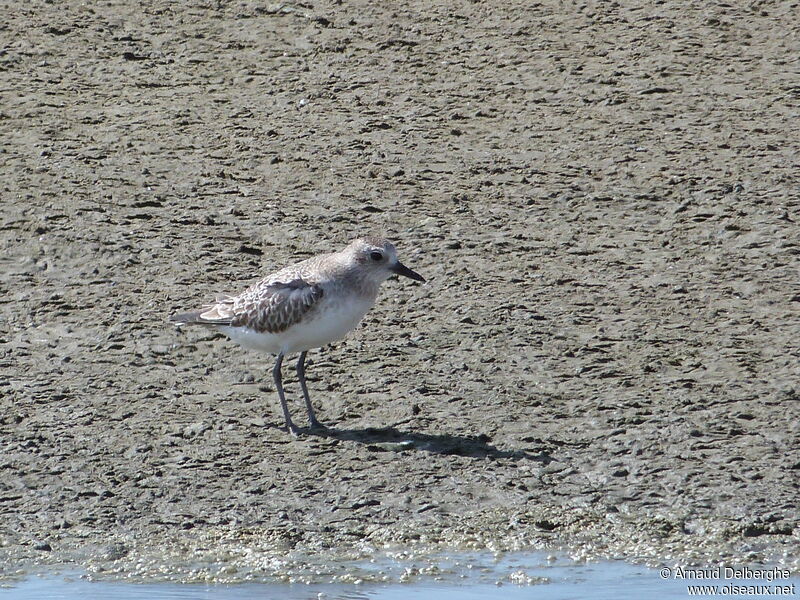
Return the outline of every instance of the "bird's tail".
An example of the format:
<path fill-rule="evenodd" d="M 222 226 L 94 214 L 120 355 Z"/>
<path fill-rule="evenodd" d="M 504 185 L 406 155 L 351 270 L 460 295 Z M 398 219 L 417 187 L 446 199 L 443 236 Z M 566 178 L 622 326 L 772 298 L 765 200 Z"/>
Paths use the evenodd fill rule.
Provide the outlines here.
<path fill-rule="evenodd" d="M 201 311 L 197 311 L 191 312 L 177 314 L 170 317 L 169 321 L 174 323 L 178 326 L 193 324 L 198 324 L 202 323 L 201 315 Z"/>
<path fill-rule="evenodd" d="M 231 319 L 217 318 L 211 318 L 202 316 L 208 314 L 208 311 L 196 311 L 177 314 L 170 317 L 169 321 L 174 323 L 179 327 L 186 325 L 200 325 L 211 326 L 220 325 L 227 326 L 231 325 Z"/>

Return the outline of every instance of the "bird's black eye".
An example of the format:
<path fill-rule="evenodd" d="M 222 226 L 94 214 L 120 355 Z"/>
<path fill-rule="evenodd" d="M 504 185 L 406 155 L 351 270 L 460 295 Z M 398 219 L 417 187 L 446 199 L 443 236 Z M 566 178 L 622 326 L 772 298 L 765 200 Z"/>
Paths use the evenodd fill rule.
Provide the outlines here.
<path fill-rule="evenodd" d="M 374 251 L 370 253 L 370 258 L 374 261 L 378 262 L 382 260 L 383 259 L 383 255 L 382 253 L 377 251 Z"/>

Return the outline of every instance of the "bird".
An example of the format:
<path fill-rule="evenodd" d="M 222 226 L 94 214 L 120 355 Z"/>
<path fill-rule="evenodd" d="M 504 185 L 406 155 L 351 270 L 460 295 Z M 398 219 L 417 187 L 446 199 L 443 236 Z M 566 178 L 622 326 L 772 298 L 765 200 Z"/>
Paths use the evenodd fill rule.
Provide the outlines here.
<path fill-rule="evenodd" d="M 222 294 L 199 310 L 172 315 L 169 320 L 178 326 L 197 325 L 216 330 L 246 349 L 277 355 L 272 373 L 284 417 L 286 430 L 296 437 L 301 431 L 291 419 L 282 383 L 282 363 L 287 354 L 299 353 L 296 370 L 306 406 L 310 429 L 326 429 L 316 416 L 309 394 L 305 376 L 305 361 L 308 351 L 341 339 L 354 329 L 375 303 L 381 284 L 394 274 L 423 283 L 427 280 L 400 262 L 394 245 L 385 238 L 368 236 L 354 239 L 339 252 L 318 255 L 270 274 L 237 295 Z"/>

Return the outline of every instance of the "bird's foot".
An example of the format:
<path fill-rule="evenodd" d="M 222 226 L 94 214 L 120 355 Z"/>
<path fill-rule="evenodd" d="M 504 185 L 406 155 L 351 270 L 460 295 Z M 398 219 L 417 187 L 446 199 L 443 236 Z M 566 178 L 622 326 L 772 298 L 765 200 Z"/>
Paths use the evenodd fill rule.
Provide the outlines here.
<path fill-rule="evenodd" d="M 294 437 L 298 437 L 300 433 L 300 429 L 291 421 L 287 421 L 286 424 L 286 428 L 287 432 L 291 434 Z"/>
<path fill-rule="evenodd" d="M 314 430 L 325 430 L 328 428 L 327 427 L 315 418 L 311 418 L 309 421 L 309 429 Z"/>

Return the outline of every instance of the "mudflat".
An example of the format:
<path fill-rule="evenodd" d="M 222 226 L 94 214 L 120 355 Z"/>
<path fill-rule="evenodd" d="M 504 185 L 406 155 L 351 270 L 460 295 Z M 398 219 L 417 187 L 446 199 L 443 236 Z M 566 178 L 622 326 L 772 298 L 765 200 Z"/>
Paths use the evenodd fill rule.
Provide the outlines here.
<path fill-rule="evenodd" d="M 575 3 L 513 2 L 11 2 L 2 26 L 0 133 L 0 552 L 3 574 L 31 565 L 68 564 L 110 574 L 218 580 L 348 577 L 344 562 L 381 552 L 420 553 L 466 549 L 568 548 L 573 554 L 688 564 L 780 564 L 798 570 L 800 471 L 800 277 L 800 135 L 796 6 L 790 3 L 625 2 Z M 273 358 L 250 353 L 202 329 L 177 332 L 166 319 L 226 292 L 237 292 L 275 269 L 376 231 L 394 240 L 403 261 L 429 282 L 389 281 L 365 322 L 344 341 L 310 354 L 306 372 L 319 417 L 330 429 L 293 438 L 286 433 L 270 374 Z M 299 423 L 305 410 L 287 358 L 286 391 Z"/>

